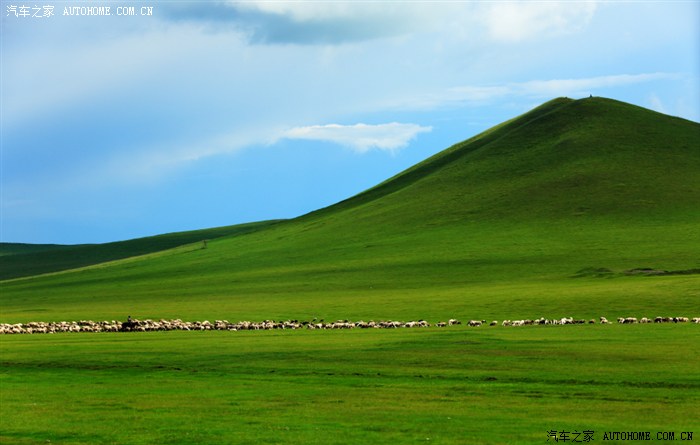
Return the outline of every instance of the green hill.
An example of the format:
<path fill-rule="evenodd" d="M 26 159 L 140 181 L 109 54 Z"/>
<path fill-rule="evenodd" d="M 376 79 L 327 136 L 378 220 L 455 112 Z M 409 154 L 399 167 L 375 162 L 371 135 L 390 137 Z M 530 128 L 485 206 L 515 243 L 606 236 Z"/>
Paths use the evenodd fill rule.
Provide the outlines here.
<path fill-rule="evenodd" d="M 101 244 L 69 245 L 59 245 L 49 244 L 39 245 L 15 243 L 0 243 L 0 280 L 31 276 L 79 268 L 112 261 L 149 254 L 195 243 L 201 247 L 204 240 L 210 240 L 224 236 L 244 234 L 278 222 L 279 221 L 264 221 L 262 222 L 245 224 L 209 229 L 173 233 L 124 241 Z"/>
<path fill-rule="evenodd" d="M 559 98 L 456 145 L 357 196 L 299 218 L 212 240 L 208 249 L 176 249 L 149 256 L 51 276 L 27 278 L 2 282 L 2 320 L 106 318 L 122 317 L 126 314 L 142 317 L 257 319 L 274 318 L 442 318 L 448 316 L 471 318 L 501 318 L 572 314 L 584 316 L 699 312 L 700 280 L 697 275 L 646 277 L 621 275 L 624 270 L 647 267 L 669 270 L 698 269 L 700 259 L 700 124 L 600 97 L 577 100 Z M 579 272 L 600 269 L 613 271 L 604 278 Z M 37 262 L 57 252 L 36 253 Z"/>
<path fill-rule="evenodd" d="M 491 218 L 508 215 L 532 218 L 536 216 L 560 219 L 587 214 L 594 216 L 660 214 L 681 203 L 690 210 L 698 202 L 698 164 L 700 153 L 698 124 L 608 99 L 593 98 L 576 101 L 560 97 L 518 117 L 454 146 L 343 204 L 355 206 L 397 192 L 412 202 L 406 206 L 424 209 L 429 201 L 437 219 L 443 219 L 453 201 L 465 205 L 459 213 Z M 440 194 L 428 200 L 425 194 Z"/>

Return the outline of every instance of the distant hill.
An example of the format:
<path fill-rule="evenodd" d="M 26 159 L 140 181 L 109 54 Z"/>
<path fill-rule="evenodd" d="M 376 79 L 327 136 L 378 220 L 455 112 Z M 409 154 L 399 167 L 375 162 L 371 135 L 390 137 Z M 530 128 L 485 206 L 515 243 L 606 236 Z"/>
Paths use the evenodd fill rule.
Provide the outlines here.
<path fill-rule="evenodd" d="M 78 268 L 101 263 L 143 255 L 170 249 L 192 243 L 199 243 L 224 236 L 247 233 L 278 222 L 277 220 L 208 229 L 173 233 L 124 241 L 100 244 L 66 245 L 42 244 L 0 243 L 0 280 L 36 275 Z"/>
<path fill-rule="evenodd" d="M 540 316 L 544 310 L 559 315 L 595 316 L 602 309 L 624 312 L 629 309 L 666 311 L 698 308 L 700 281 L 697 275 L 652 277 L 622 276 L 621 271 L 643 268 L 678 271 L 700 268 L 700 124 L 609 99 L 589 98 L 578 100 L 558 98 L 451 147 L 384 182 L 349 199 L 292 220 L 252 227 L 244 233 L 223 233 L 204 250 L 180 251 L 94 269 L 3 283 L 4 317 L 20 320 L 33 310 L 52 314 L 107 317 L 119 311 L 156 317 L 309 318 L 316 316 L 348 318 L 408 316 L 418 318 L 476 313 L 483 317 L 500 316 L 509 311 L 525 316 Z M 57 269 L 55 259 L 65 258 L 66 250 L 0 258 L 2 270 L 19 256 L 30 273 Z M 124 258 L 138 254 L 127 244 L 121 244 Z M 606 270 L 605 275 L 581 273 L 588 270 Z M 203 238 L 199 233 L 186 242 L 195 242 Z M 20 275 L 17 268 L 5 277 Z"/>
<path fill-rule="evenodd" d="M 14 243 L 0 243 L 0 256 L 13 255 L 31 253 L 43 252 L 63 249 L 70 246 L 54 244 L 36 244 Z"/>

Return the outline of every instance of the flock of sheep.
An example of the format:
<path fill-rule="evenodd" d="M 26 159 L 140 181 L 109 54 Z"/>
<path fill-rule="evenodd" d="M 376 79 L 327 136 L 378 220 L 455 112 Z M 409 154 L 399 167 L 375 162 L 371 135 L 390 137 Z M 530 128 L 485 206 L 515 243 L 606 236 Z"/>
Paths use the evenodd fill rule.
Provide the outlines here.
<path fill-rule="evenodd" d="M 424 320 L 403 322 L 399 321 L 363 321 L 351 322 L 346 320 L 333 322 L 288 320 L 284 321 L 265 320 L 261 322 L 241 321 L 233 324 L 225 320 L 217 320 L 213 323 L 206 321 L 184 322 L 180 320 L 130 320 L 126 322 L 110 321 L 95 322 L 87 320 L 67 322 L 37 322 L 10 324 L 0 323 L 0 334 L 25 334 L 77 332 L 135 332 L 179 330 L 190 331 L 220 330 L 231 331 L 247 330 L 300 329 L 325 329 L 412 328 L 443 327 L 463 324 L 456 319 L 438 322 L 433 325 Z M 500 324 L 504 326 L 551 325 L 611 323 L 604 317 L 600 317 L 599 321 L 572 318 L 550 319 L 542 318 L 538 319 L 504 320 Z M 622 317 L 617 319 L 618 324 L 651 323 L 691 323 L 700 324 L 700 317 L 690 319 L 686 317 L 666 317 L 646 318 Z M 498 321 L 470 320 L 466 325 L 472 327 L 478 327 L 483 325 L 494 326 L 500 325 Z"/>

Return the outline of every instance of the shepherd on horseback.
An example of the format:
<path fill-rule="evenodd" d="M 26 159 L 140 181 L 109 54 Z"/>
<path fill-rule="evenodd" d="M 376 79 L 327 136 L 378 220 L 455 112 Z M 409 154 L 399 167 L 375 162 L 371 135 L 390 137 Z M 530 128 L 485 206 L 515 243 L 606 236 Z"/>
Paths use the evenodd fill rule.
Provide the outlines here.
<path fill-rule="evenodd" d="M 131 317 L 129 314 L 127 321 L 122 323 L 120 331 L 124 332 L 131 331 L 136 327 L 137 323 L 131 319 Z"/>

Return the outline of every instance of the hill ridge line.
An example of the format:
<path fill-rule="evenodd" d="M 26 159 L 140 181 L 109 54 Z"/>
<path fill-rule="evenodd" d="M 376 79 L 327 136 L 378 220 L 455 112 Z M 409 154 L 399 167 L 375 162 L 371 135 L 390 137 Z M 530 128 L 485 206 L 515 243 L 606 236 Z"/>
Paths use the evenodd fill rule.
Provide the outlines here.
<path fill-rule="evenodd" d="M 347 208 L 352 208 L 393 194 L 408 187 L 429 176 L 440 168 L 453 162 L 466 154 L 463 149 L 468 146 L 473 146 L 468 152 L 475 152 L 487 146 L 504 138 L 526 126 L 577 102 L 573 99 L 560 97 L 535 107 L 524 114 L 513 118 L 479 133 L 464 141 L 459 142 L 400 173 L 371 188 L 324 208 L 313 211 L 299 217 L 299 219 L 313 216 L 317 216 L 347 204 Z M 509 126 L 519 121 L 529 114 L 546 107 L 554 102 L 566 100 L 545 113 L 526 120 L 513 128 L 508 129 Z M 499 133 L 496 137 L 490 138 L 494 132 Z M 507 130 L 503 135 L 499 130 Z M 362 202 L 353 203 L 358 200 Z"/>

